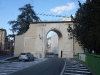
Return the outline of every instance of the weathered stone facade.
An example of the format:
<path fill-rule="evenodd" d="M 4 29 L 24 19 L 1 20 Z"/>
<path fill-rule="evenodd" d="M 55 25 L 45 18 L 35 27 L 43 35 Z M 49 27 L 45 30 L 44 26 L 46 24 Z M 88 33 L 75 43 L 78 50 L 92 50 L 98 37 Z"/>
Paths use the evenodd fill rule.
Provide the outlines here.
<path fill-rule="evenodd" d="M 67 30 L 67 29 L 69 25 L 69 23 L 72 28 L 74 23 L 71 21 L 61 22 L 61 21 L 59 22 L 38 22 L 32 23 L 31 22 L 30 27 L 27 32 L 21 35 L 15 37 L 15 49 L 14 56 L 18 56 L 21 52 L 29 52 L 33 53 L 35 57 L 45 57 L 46 50 L 47 40 L 46 42 L 46 37 L 48 33 L 48 32 L 53 31 L 57 33 L 58 35 L 58 54 L 59 58 L 72 58 L 75 56 L 73 55 L 79 53 L 83 53 L 83 52 L 82 48 L 77 44 L 79 43 L 75 43 L 73 38 L 71 39 Z"/>
<path fill-rule="evenodd" d="M 0 50 L 5 50 L 6 48 L 6 34 L 7 34 L 5 29 L 0 29 Z"/>

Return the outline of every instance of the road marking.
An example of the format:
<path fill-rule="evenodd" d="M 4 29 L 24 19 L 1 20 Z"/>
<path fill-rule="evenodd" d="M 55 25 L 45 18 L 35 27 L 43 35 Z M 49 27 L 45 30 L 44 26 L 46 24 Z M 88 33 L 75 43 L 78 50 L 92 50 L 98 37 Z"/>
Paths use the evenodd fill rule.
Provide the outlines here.
<path fill-rule="evenodd" d="M 0 75 L 7 75 L 7 73 L 0 73 Z"/>
<path fill-rule="evenodd" d="M 64 70 L 66 71 L 73 72 L 77 72 L 80 73 L 78 72 L 83 73 L 91 73 L 89 71 L 85 71 L 73 70 Z"/>
<path fill-rule="evenodd" d="M 72 75 L 87 75 L 85 74 L 79 74 L 75 73 L 77 74 L 73 73 L 65 73 L 63 74 Z"/>
<path fill-rule="evenodd" d="M 72 59 L 67 61 L 66 59 L 67 65 L 66 63 L 66 67 L 62 75 L 84 75 L 91 74 L 92 75 L 92 74 L 86 66 L 79 62 L 74 60 L 75 59 Z"/>

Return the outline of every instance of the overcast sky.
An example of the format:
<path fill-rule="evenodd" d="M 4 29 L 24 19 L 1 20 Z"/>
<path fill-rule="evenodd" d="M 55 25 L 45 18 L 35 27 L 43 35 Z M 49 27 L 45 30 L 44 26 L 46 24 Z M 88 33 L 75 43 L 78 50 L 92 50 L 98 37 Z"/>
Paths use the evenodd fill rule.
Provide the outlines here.
<path fill-rule="evenodd" d="M 40 18 L 40 19 L 44 21 L 47 20 L 51 21 L 52 20 L 60 20 L 64 17 L 58 17 L 48 16 L 44 16 L 46 15 L 56 15 L 54 16 L 58 15 L 65 16 L 66 14 L 66 17 L 70 17 L 71 13 L 73 16 L 79 7 L 78 4 L 78 0 L 4 0 L 0 0 L 0 28 L 3 28 L 7 30 L 7 34 L 11 34 L 12 33 L 9 29 L 12 27 L 10 25 L 9 27 L 8 21 L 12 20 L 16 20 L 17 17 L 20 13 L 21 12 L 17 9 L 25 5 L 26 4 L 30 3 L 33 7 L 34 5 L 34 8 L 33 8 L 37 15 L 39 13 L 40 14 L 46 14 L 43 16 L 44 15 L 38 15 Z M 86 1 L 84 0 L 79 0 L 82 4 L 83 3 Z"/>

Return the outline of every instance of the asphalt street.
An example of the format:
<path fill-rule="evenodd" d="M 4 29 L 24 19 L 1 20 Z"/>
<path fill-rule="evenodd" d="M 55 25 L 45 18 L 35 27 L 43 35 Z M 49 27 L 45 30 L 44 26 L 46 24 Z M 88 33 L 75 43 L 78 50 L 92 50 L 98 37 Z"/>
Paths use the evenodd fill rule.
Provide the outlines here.
<path fill-rule="evenodd" d="M 50 58 L 46 60 L 45 61 L 33 66 L 27 68 L 13 73 L 9 74 L 10 75 L 60 75 L 61 72 L 64 66 L 65 60 L 66 59 L 54 58 Z"/>
<path fill-rule="evenodd" d="M 23 62 L 21 61 L 22 62 L 17 61 L 9 62 L 0 62 L 0 75 L 7 75 L 15 72 L 29 67 L 40 63 L 45 61 L 46 60 L 48 59 L 46 58 L 37 58 L 39 59 L 34 59 L 36 60 L 28 62 L 26 61 L 27 62 Z"/>
<path fill-rule="evenodd" d="M 7 62 L 9 63 L 5 62 L 6 63 L 2 62 L 0 64 L 0 75 L 61 75 L 59 74 L 64 75 L 94 75 L 89 69 L 89 68 L 82 63 L 76 59 L 68 59 L 64 60 L 66 59 L 54 58 L 42 58 L 38 59 L 33 60 L 35 61 L 25 62 L 17 62 L 19 61 L 15 62 Z"/>

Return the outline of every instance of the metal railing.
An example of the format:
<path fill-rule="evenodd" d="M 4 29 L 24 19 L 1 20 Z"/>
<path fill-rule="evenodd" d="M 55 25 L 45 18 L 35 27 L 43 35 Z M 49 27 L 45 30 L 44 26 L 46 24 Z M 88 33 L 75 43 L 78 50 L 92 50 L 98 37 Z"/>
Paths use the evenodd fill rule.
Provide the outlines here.
<path fill-rule="evenodd" d="M 95 54 L 84 54 L 82 53 L 82 55 L 81 55 L 81 53 L 78 54 L 78 59 L 84 62 L 95 75 L 100 75 L 100 55 L 95 55 Z M 84 59 L 85 61 L 81 60 Z M 83 57 L 82 56 L 83 55 Z M 84 57 L 85 56 L 85 57 Z"/>

